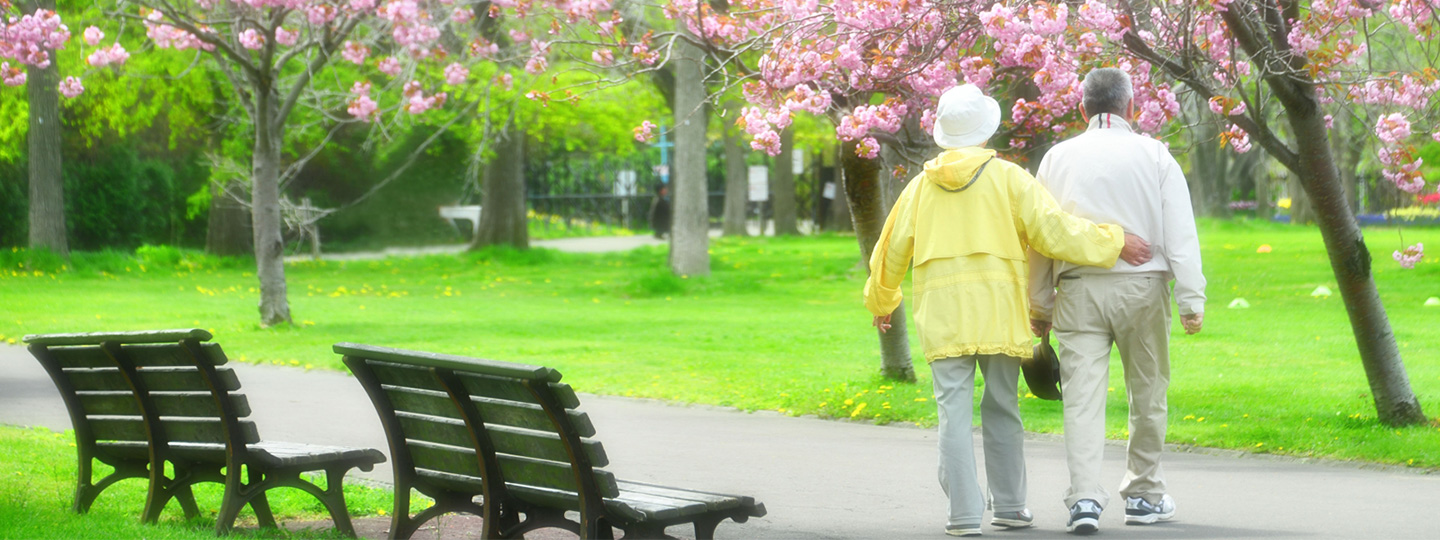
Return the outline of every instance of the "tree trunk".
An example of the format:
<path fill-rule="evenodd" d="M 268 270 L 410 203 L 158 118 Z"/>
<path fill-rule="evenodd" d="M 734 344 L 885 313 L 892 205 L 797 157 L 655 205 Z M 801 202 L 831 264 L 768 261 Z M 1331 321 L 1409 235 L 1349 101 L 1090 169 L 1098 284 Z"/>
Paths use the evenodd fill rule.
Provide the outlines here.
<path fill-rule="evenodd" d="M 835 168 L 835 185 L 834 197 L 831 201 L 831 205 L 828 220 L 827 230 L 838 232 L 853 232 L 854 228 L 846 186 L 848 182 L 845 178 L 846 173 L 843 166 L 843 159 Z M 844 151 L 843 145 L 837 149 L 836 154 Z"/>
<path fill-rule="evenodd" d="M 207 225 L 206 252 L 214 255 L 229 256 L 253 254 L 253 235 L 251 217 L 241 202 L 236 200 L 232 194 L 244 193 L 240 180 L 232 180 L 212 196 Z"/>
<path fill-rule="evenodd" d="M 1346 199 L 1328 139 L 1322 112 L 1315 101 L 1314 92 L 1307 87 L 1299 93 L 1301 100 L 1285 103 L 1288 119 L 1296 136 L 1299 171 L 1295 171 L 1300 178 L 1312 204 L 1316 210 L 1315 214 L 1349 318 L 1380 421 L 1390 425 L 1419 424 L 1427 420 L 1412 389 L 1390 324 L 1371 273 L 1371 256 L 1356 218 Z"/>
<path fill-rule="evenodd" d="M 774 236 L 789 236 L 798 235 L 796 192 L 795 179 L 793 170 L 794 148 L 794 127 L 781 131 L 781 153 L 774 161 L 774 166 L 771 171 L 771 196 L 774 225 Z"/>
<path fill-rule="evenodd" d="M 529 249 L 528 236 L 524 171 L 526 148 L 526 134 L 516 125 L 513 115 L 495 142 L 495 155 L 485 168 L 483 183 L 484 196 L 478 232 L 472 241 L 470 249 L 477 249 L 494 245 L 507 245 L 519 249 Z"/>
<path fill-rule="evenodd" d="M 675 91 L 675 153 L 673 181 L 674 200 L 670 259 L 671 271 L 677 275 L 710 275 L 710 266 L 708 247 L 708 213 L 705 148 L 707 117 L 704 105 L 707 95 L 703 80 L 704 59 L 701 51 L 683 38 L 674 41 Z M 682 24 L 679 32 L 689 34 Z"/>
<path fill-rule="evenodd" d="M 284 266 L 279 184 L 285 122 L 276 113 L 279 97 L 273 89 L 257 84 L 254 125 L 256 137 L 252 161 L 252 220 L 257 271 L 261 292 L 259 307 L 262 327 L 292 322 L 287 296 L 287 287 Z"/>
<path fill-rule="evenodd" d="M 745 158 L 749 150 L 744 133 L 732 126 L 726 126 L 724 130 L 725 140 L 726 181 L 725 188 L 723 218 L 723 232 L 725 236 L 747 236 L 746 213 L 748 198 L 748 169 Z M 739 106 L 730 106 L 730 116 L 739 117 Z"/>
<path fill-rule="evenodd" d="M 855 154 L 856 143 L 852 141 L 841 143 L 841 166 L 843 170 L 845 193 L 848 202 L 862 257 L 862 262 L 868 270 L 870 257 L 882 232 L 889 208 L 882 204 L 880 161 L 862 158 Z M 890 331 L 885 333 L 877 332 L 881 346 L 881 372 L 885 378 L 902 381 L 915 381 L 915 376 L 909 346 L 905 307 L 903 300 L 892 314 Z"/>
<path fill-rule="evenodd" d="M 61 130 L 58 88 L 58 55 L 51 51 L 49 67 L 42 69 L 32 66 L 28 67 L 29 132 L 28 136 L 29 198 L 29 244 L 32 249 L 45 248 L 65 257 L 69 256 L 66 229 L 63 182 Z M 54 0 L 43 0 L 31 3 L 31 9 L 54 9 Z"/>

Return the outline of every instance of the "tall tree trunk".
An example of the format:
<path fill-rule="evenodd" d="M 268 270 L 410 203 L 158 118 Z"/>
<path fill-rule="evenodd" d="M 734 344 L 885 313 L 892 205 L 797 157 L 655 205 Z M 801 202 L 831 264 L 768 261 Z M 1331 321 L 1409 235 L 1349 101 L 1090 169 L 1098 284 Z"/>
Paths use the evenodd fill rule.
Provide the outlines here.
<path fill-rule="evenodd" d="M 512 115 L 495 143 L 495 155 L 485 168 L 483 183 L 484 196 L 478 232 L 472 242 L 470 249 L 477 249 L 493 245 L 507 245 L 520 249 L 529 249 L 528 236 L 524 169 L 526 150 L 526 135 L 517 125 Z"/>
<path fill-rule="evenodd" d="M 746 213 L 748 198 L 748 169 L 745 157 L 749 150 L 744 134 L 733 126 L 724 126 L 726 175 L 723 216 L 723 232 L 725 236 L 747 236 Z M 740 107 L 732 101 L 730 108 L 730 117 L 738 117 Z"/>
<path fill-rule="evenodd" d="M 880 161 L 862 158 L 855 154 L 856 143 L 852 141 L 841 143 L 841 166 L 844 170 L 845 195 L 848 200 L 854 227 L 862 256 L 862 262 L 868 270 L 868 262 L 882 232 L 889 208 L 883 204 L 882 195 Z M 881 372 L 885 378 L 902 381 L 915 381 L 915 376 L 909 346 L 905 307 L 903 300 L 892 314 L 890 331 L 883 333 L 877 332 L 881 346 Z"/>
<path fill-rule="evenodd" d="M 244 193 L 240 180 L 231 180 L 212 196 L 207 225 L 206 252 L 211 254 L 226 256 L 253 254 L 253 234 L 250 215 L 241 202 L 235 199 L 233 194 Z"/>
<path fill-rule="evenodd" d="M 58 88 L 58 55 L 51 51 L 49 67 L 42 69 L 32 66 L 28 67 L 29 133 L 28 137 L 29 197 L 29 244 L 31 248 L 45 248 L 68 258 L 68 246 L 64 206 L 61 130 Z M 37 9 L 55 9 L 54 0 L 42 0 L 30 3 L 28 12 Z"/>
<path fill-rule="evenodd" d="M 1296 94 L 1301 98 L 1285 100 L 1287 115 L 1295 137 L 1300 170 L 1296 171 L 1315 210 L 1315 214 L 1349 318 L 1380 421 L 1392 425 L 1418 424 L 1427 420 L 1412 389 L 1387 315 L 1379 296 L 1371 271 L 1371 256 L 1355 216 L 1347 202 L 1334 157 L 1329 144 L 1322 111 L 1315 100 L 1313 89 L 1308 86 Z"/>
<path fill-rule="evenodd" d="M 283 257 L 282 221 L 280 207 L 279 178 L 283 148 L 284 122 L 277 114 L 279 97 L 273 89 L 262 84 L 257 87 L 254 124 L 256 138 L 252 161 L 252 220 L 257 271 L 261 292 L 259 307 L 262 327 L 291 322 Z"/>
<path fill-rule="evenodd" d="M 827 230 L 838 232 L 851 232 L 855 231 L 850 208 L 847 185 L 846 174 L 843 157 L 836 166 L 834 177 L 835 184 L 834 196 L 832 200 L 828 220 Z M 840 145 L 835 149 L 834 154 L 841 154 L 845 151 L 844 146 Z"/>
<path fill-rule="evenodd" d="M 708 213 L 705 148 L 707 116 L 704 105 L 707 95 L 703 80 L 704 60 L 702 52 L 685 39 L 674 40 L 675 94 L 675 153 L 673 181 L 674 200 L 670 259 L 671 271 L 677 275 L 710 275 L 710 266 L 708 247 Z M 689 34 L 684 25 L 679 25 L 680 32 Z"/>
<path fill-rule="evenodd" d="M 781 131 L 781 153 L 777 158 L 771 173 L 771 197 L 775 236 L 798 235 L 796 192 L 795 179 L 793 170 L 794 148 L 794 131 L 793 127 Z"/>

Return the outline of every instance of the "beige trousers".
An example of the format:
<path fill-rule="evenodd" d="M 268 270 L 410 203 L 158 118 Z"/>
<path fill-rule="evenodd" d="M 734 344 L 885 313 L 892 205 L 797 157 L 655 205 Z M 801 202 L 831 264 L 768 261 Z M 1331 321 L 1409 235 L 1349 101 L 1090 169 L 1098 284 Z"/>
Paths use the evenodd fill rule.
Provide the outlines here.
<path fill-rule="evenodd" d="M 1062 276 L 1057 293 L 1054 327 L 1059 346 L 1064 414 L 1064 432 L 1071 483 L 1064 500 L 1067 508 L 1082 499 L 1092 499 L 1106 507 L 1110 496 L 1100 480 L 1105 439 L 1105 415 L 1112 343 L 1121 355 L 1129 408 L 1129 437 L 1125 475 L 1118 490 L 1123 497 L 1142 497 L 1155 503 L 1167 491 L 1160 460 L 1166 432 L 1167 412 L 1166 394 L 1170 377 L 1168 350 L 1171 320 L 1170 293 L 1165 275 L 1159 273 Z"/>

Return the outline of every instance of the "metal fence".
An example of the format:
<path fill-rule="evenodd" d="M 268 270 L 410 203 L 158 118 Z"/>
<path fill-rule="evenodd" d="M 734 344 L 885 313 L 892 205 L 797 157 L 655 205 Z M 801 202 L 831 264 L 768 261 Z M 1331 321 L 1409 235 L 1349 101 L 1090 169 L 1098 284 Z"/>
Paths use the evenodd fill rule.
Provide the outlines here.
<path fill-rule="evenodd" d="M 543 222 L 546 227 L 556 221 L 566 227 L 592 226 L 598 224 L 635 230 L 650 230 L 649 213 L 654 195 L 646 194 L 624 196 L 609 194 L 572 194 L 568 195 L 529 195 L 527 199 L 529 210 L 552 218 Z M 717 223 L 723 211 L 724 193 L 717 191 L 709 194 L 708 199 L 709 213 L 712 223 Z M 671 202 L 672 209 L 674 202 L 672 197 Z"/>

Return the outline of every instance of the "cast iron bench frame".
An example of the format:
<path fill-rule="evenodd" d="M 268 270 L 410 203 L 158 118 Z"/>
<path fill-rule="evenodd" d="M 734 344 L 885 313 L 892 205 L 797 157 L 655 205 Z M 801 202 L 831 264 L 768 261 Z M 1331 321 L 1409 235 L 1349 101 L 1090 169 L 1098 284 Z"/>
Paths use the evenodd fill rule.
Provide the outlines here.
<path fill-rule="evenodd" d="M 24 338 L 36 359 L 45 367 L 65 402 L 74 428 L 79 468 L 72 509 L 85 514 L 101 492 L 118 481 L 133 478 L 149 479 L 141 520 L 153 524 L 171 499 L 177 500 L 188 519 L 199 515 L 191 486 L 200 482 L 217 482 L 225 486 L 216 522 L 216 535 L 230 532 L 241 509 L 249 503 L 263 527 L 277 526 L 264 492 L 277 487 L 295 487 L 313 495 L 326 507 L 340 533 L 356 536 L 344 503 L 343 476 L 353 467 L 368 471 L 386 458 L 379 450 L 262 441 L 252 420 L 248 400 L 241 394 L 239 381 L 218 344 L 207 343 L 213 336 L 203 329 L 131 332 L 33 335 Z M 94 482 L 93 462 L 97 460 L 115 468 L 114 473 Z M 326 488 L 301 478 L 301 473 L 324 471 Z M 173 478 L 165 475 L 166 463 L 173 468 Z"/>
<path fill-rule="evenodd" d="M 463 512 L 482 516 L 482 538 L 518 538 L 526 532 L 544 527 L 561 527 L 586 538 L 613 538 L 613 527 L 622 529 L 626 538 L 663 538 L 666 526 L 693 524 L 697 539 L 712 539 L 717 525 L 727 518 L 739 522 L 766 515 L 764 505 L 751 498 L 619 481 L 602 467 L 609 462 L 587 414 L 577 410 L 580 401 L 569 385 L 560 383 L 561 374 L 550 368 L 340 342 L 334 348 L 371 397 L 386 432 L 395 476 L 395 494 L 390 539 L 408 539 L 424 522 L 446 513 Z M 435 500 L 434 506 L 412 517 L 408 512 L 411 488 Z M 579 513 L 579 522 L 566 518 L 566 511 Z"/>

